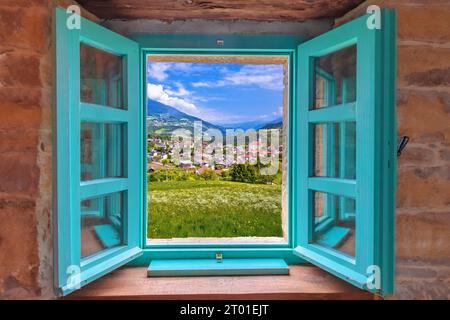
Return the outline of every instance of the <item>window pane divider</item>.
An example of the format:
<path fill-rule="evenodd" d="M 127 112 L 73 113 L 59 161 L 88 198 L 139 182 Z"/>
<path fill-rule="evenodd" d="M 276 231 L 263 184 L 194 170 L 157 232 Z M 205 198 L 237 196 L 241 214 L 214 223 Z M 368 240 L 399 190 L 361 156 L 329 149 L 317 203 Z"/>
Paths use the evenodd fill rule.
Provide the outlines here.
<path fill-rule="evenodd" d="M 308 178 L 308 188 L 312 190 L 325 193 L 329 193 L 341 196 L 349 197 L 354 198 L 356 197 L 356 180 L 344 179 L 335 178 L 319 177 Z"/>
<path fill-rule="evenodd" d="M 313 110 L 308 111 L 308 119 L 310 123 L 318 123 L 335 122 L 352 121 L 356 121 L 356 103 L 355 102 L 351 103 L 348 103 L 340 105 L 336 105 Z"/>
<path fill-rule="evenodd" d="M 83 199 L 90 198 L 112 193 L 123 191 L 128 189 L 128 178 L 106 178 L 104 179 L 98 179 L 86 181 L 80 183 L 80 198 Z"/>
<path fill-rule="evenodd" d="M 106 106 L 99 105 L 88 103 L 81 103 L 80 114 L 80 121 L 87 121 L 103 123 L 121 123 L 128 122 L 128 114 L 127 110 L 119 109 Z"/>

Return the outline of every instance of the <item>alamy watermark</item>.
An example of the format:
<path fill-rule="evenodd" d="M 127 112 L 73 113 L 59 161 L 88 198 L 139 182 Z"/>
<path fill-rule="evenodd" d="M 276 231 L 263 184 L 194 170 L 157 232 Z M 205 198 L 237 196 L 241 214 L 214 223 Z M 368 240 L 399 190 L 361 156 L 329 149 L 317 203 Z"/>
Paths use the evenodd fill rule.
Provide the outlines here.
<path fill-rule="evenodd" d="M 69 265 L 66 270 L 67 277 L 66 288 L 70 290 L 75 290 L 80 289 L 81 285 L 81 270 L 80 266 L 74 265 Z"/>
<path fill-rule="evenodd" d="M 370 5 L 369 7 L 368 5 L 366 12 L 371 15 L 367 18 L 366 24 L 368 29 L 372 30 L 377 29 L 381 29 L 381 8 L 377 5 Z"/>
<path fill-rule="evenodd" d="M 368 276 L 366 283 L 366 287 L 370 290 L 380 290 L 381 288 L 381 270 L 379 266 L 377 265 L 371 265 L 367 267 L 366 272 Z"/>
<path fill-rule="evenodd" d="M 171 139 L 173 146 L 171 159 L 173 163 L 177 165 L 184 164 L 207 164 L 210 168 L 218 164 L 228 167 L 234 164 L 243 164 L 247 163 L 253 165 L 258 163 L 262 164 L 260 171 L 260 175 L 274 175 L 278 173 L 280 160 L 280 129 L 248 129 L 245 131 L 241 129 L 225 129 L 225 136 L 221 130 L 213 128 L 203 129 L 202 121 L 195 121 L 193 131 L 185 129 L 177 129 L 172 132 Z"/>
<path fill-rule="evenodd" d="M 66 22 L 66 25 L 69 30 L 73 30 L 75 29 L 80 30 L 81 28 L 81 10 L 79 6 L 77 5 L 72 5 L 68 7 L 67 6 L 66 12 L 68 15 Z"/>

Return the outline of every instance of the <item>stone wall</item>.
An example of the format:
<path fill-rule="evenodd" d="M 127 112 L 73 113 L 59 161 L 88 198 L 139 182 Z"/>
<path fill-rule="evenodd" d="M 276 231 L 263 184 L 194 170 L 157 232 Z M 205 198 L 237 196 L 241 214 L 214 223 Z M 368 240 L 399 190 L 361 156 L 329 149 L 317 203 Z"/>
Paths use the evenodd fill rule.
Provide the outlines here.
<path fill-rule="evenodd" d="M 53 28 L 53 7 L 59 4 L 66 7 L 74 2 L 61 0 L 17 0 L 0 2 L 0 178 L 0 299 L 13 298 L 53 297 L 53 287 L 52 180 L 52 124 L 54 105 L 53 99 L 54 95 L 53 86 L 54 64 L 52 36 Z M 83 10 L 82 14 L 91 19 L 97 19 Z"/>
<path fill-rule="evenodd" d="M 56 4 L 69 5 L 71 0 L 17 0 L 0 2 L 0 178 L 0 298 L 20 298 L 53 297 L 52 169 L 52 122 L 54 106 L 52 25 L 53 21 L 53 8 Z M 393 298 L 450 298 L 450 156 L 450 27 L 450 5 L 449 1 L 399 0 L 395 1 L 369 1 L 397 8 L 399 21 L 398 78 L 398 99 L 399 135 L 408 135 L 412 139 L 399 161 L 399 171 L 397 206 L 397 291 Z M 219 23 L 203 21 L 168 23 L 153 21 L 148 24 L 141 21 L 133 25 L 122 22 L 108 23 L 124 33 L 131 26 L 154 30 L 154 25 L 168 33 L 179 25 L 199 31 L 198 25 L 214 26 L 216 32 L 239 30 L 258 30 L 262 33 L 292 33 L 305 32 L 310 36 L 323 32 L 328 23 L 315 22 L 299 25 L 279 22 L 275 24 L 236 22 Z M 335 22 L 339 24 L 362 13 L 370 2 L 367 2 Z M 95 21 L 95 17 L 83 11 L 83 15 Z"/>
<path fill-rule="evenodd" d="M 398 0 L 396 1 L 367 1 L 340 19 L 336 20 L 336 26 L 364 13 L 369 4 L 377 4 L 397 9 L 398 18 L 398 61 L 397 98 L 398 132 L 399 137 L 405 135 L 410 136 L 410 141 L 398 162 L 398 184 L 396 220 L 397 229 L 396 240 L 397 269 L 396 274 L 396 292 L 393 298 L 406 299 L 450 298 L 450 63 L 450 1 L 410 0 Z"/>
<path fill-rule="evenodd" d="M 53 8 L 58 5 L 66 7 L 76 2 L 70 0 L 17 0 L 0 2 L 0 200 L 0 299 L 17 298 L 53 298 L 53 267 L 52 156 L 54 101 L 54 73 Z M 144 26 L 149 27 L 151 31 L 172 32 L 176 29 L 183 32 L 191 30 L 207 30 L 214 33 L 247 33 L 260 34 L 273 33 L 302 35 L 309 37 L 322 33 L 330 28 L 332 23 L 329 19 L 304 23 L 288 22 L 261 23 L 252 21 L 242 21 L 228 22 L 199 20 L 168 24 L 160 21 L 152 21 L 150 24 L 139 22 L 136 27 Z M 98 18 L 81 8 L 83 16 L 97 22 Z"/>

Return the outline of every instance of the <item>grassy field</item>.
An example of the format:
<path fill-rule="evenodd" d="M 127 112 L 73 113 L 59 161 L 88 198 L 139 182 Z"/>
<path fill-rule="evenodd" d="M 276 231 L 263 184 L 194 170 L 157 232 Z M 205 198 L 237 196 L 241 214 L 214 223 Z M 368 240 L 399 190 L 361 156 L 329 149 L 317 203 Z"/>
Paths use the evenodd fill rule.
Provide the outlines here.
<path fill-rule="evenodd" d="M 226 237 L 255 236 L 264 237 L 269 236 L 282 237 L 281 213 L 282 209 L 280 185 L 249 184 L 245 183 L 222 181 L 169 181 L 167 182 L 149 182 L 148 187 L 148 238 L 159 239 L 191 237 Z"/>

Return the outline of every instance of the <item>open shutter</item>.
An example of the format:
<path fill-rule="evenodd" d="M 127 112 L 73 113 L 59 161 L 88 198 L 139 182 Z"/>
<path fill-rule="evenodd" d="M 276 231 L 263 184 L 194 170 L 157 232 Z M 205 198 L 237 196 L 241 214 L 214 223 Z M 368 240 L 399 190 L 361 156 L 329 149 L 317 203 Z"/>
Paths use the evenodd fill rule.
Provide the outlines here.
<path fill-rule="evenodd" d="M 139 66 L 139 48 L 138 44 L 81 17 L 80 25 L 68 23 L 68 19 L 74 19 L 73 14 L 57 7 L 55 20 L 56 42 L 56 87 L 57 93 L 55 154 L 56 176 L 56 189 L 55 198 L 56 226 L 55 260 L 57 267 L 55 283 L 59 293 L 65 295 L 130 261 L 141 254 L 140 241 L 140 220 L 143 208 L 140 185 L 140 170 L 143 161 L 139 159 L 141 124 Z"/>
<path fill-rule="evenodd" d="M 394 256 L 394 222 L 396 169 L 395 69 L 395 12 L 384 9 L 380 18 L 381 24 L 379 29 L 371 22 L 378 17 L 370 15 L 363 16 L 298 46 L 298 107 L 295 112 L 294 145 L 295 163 L 294 170 L 295 192 L 294 211 L 297 216 L 297 245 L 294 252 L 306 260 L 359 287 L 381 294 L 393 292 Z"/>

